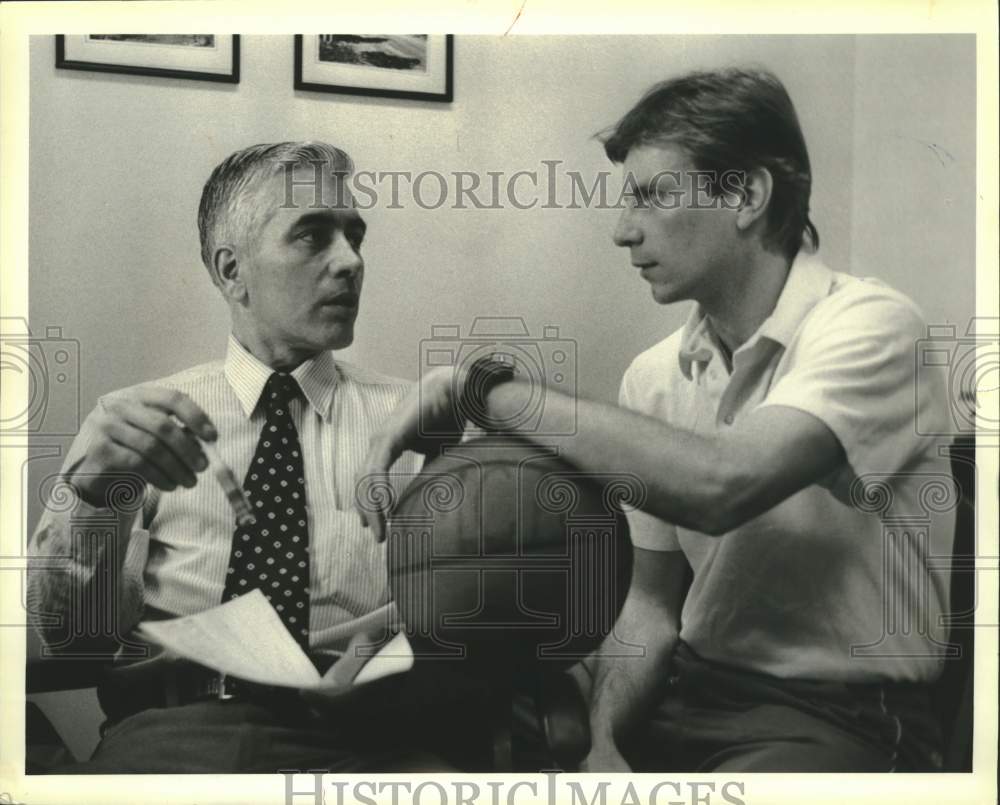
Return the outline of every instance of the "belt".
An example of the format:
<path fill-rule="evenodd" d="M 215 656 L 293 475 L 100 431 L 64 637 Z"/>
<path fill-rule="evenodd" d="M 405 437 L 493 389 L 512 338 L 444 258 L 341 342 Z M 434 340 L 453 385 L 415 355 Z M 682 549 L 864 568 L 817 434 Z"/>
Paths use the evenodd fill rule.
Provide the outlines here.
<path fill-rule="evenodd" d="M 208 699 L 216 699 L 220 701 L 250 701 L 258 703 L 267 703 L 299 698 L 297 690 L 286 687 L 258 684 L 199 666 L 195 666 L 180 673 L 165 673 L 163 683 L 165 706 L 178 706 Z"/>
<path fill-rule="evenodd" d="M 310 707 L 294 688 L 261 684 L 228 675 L 188 661 L 158 659 L 109 669 L 98 688 L 98 698 L 110 724 L 146 709 L 182 706 L 201 701 L 238 702 L 253 703 L 289 716 L 304 716 L 310 712 Z"/>

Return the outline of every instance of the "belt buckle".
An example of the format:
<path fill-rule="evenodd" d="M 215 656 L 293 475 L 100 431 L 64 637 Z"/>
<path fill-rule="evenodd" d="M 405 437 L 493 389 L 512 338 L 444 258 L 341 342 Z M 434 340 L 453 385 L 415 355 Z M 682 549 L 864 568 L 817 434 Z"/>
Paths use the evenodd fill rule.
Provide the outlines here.
<path fill-rule="evenodd" d="M 213 695 L 220 701 L 226 701 L 234 698 L 235 694 L 228 689 L 227 681 L 229 678 L 225 672 L 220 672 L 211 678 L 210 687 L 209 692 Z"/>

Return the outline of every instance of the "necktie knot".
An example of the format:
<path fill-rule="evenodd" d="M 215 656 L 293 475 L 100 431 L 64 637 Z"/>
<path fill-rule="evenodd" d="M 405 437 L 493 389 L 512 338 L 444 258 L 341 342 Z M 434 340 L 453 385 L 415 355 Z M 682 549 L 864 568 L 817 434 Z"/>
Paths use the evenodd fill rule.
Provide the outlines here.
<path fill-rule="evenodd" d="M 301 389 L 293 376 L 284 372 L 274 372 L 269 377 L 265 385 L 263 394 L 264 402 L 268 409 L 285 408 L 291 400 L 300 397 Z"/>

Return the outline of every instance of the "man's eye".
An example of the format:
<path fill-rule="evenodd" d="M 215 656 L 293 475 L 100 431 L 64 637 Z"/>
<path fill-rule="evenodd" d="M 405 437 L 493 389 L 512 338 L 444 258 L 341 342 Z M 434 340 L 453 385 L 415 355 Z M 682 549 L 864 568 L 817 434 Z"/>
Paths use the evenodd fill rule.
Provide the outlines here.
<path fill-rule="evenodd" d="M 631 193 L 627 195 L 627 203 L 630 209 L 644 209 L 649 206 L 649 200 L 647 195 L 643 193 Z"/>
<path fill-rule="evenodd" d="M 320 246 L 329 241 L 329 238 L 324 231 L 313 229 L 303 230 L 297 237 L 297 240 L 312 246 Z"/>

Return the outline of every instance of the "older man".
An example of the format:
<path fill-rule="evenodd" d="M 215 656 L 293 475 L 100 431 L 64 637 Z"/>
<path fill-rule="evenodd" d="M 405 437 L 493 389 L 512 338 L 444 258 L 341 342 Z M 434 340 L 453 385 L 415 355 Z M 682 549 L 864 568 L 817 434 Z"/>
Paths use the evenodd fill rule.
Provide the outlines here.
<path fill-rule="evenodd" d="M 944 650 L 941 617 L 947 601 L 947 580 L 932 568 L 931 556 L 948 555 L 952 515 L 940 511 L 930 532 L 886 533 L 866 491 L 873 486 L 891 499 L 897 516 L 926 514 L 921 491 L 926 484 L 948 485 L 951 477 L 934 441 L 916 434 L 916 412 L 946 431 L 947 405 L 942 379 L 914 361 L 914 343 L 926 330 L 912 301 L 881 284 L 832 271 L 813 254 L 819 238 L 808 214 L 812 170 L 792 101 L 778 79 L 765 71 L 734 69 L 685 75 L 656 86 L 610 131 L 604 145 L 610 160 L 624 164 L 628 204 L 613 235 L 659 304 L 696 301 L 686 326 L 635 359 L 623 378 L 620 409 L 547 392 L 544 403 L 551 431 L 576 435 L 559 443 L 565 457 L 586 472 L 632 472 L 646 483 L 645 510 L 630 516 L 636 552 L 634 580 L 609 650 L 593 661 L 590 770 L 780 771 L 877 771 L 934 769 L 939 762 L 939 732 L 928 707 L 928 686 L 941 672 Z M 404 449 L 419 447 L 422 427 L 436 433 L 454 429 L 455 398 L 482 401 L 478 424 L 513 422 L 535 390 L 500 367 L 433 371 L 391 418 L 374 444 L 364 472 L 381 474 Z M 644 645 L 644 657 L 615 656 L 621 643 Z M 695 575 L 686 596 L 682 580 L 689 564 Z M 378 535 L 384 526 L 378 514 L 368 514 Z"/>
<path fill-rule="evenodd" d="M 68 454 L 62 475 L 79 497 L 74 508 L 49 507 L 30 543 L 29 605 L 48 644 L 77 650 L 113 651 L 140 618 L 167 618 L 201 612 L 258 587 L 321 671 L 330 664 L 356 628 L 355 621 L 388 601 L 384 551 L 367 538 L 352 507 L 354 478 L 372 435 L 407 391 L 407 383 L 335 359 L 331 351 L 351 345 L 362 289 L 365 224 L 352 202 L 347 180 L 353 165 L 345 152 L 320 142 L 253 145 L 219 164 L 205 185 L 198 214 L 202 256 L 212 281 L 229 307 L 232 327 L 224 359 L 104 396 L 90 416 Z M 114 670 L 98 693 L 109 718 L 93 760 L 75 772 L 272 772 L 281 768 L 348 770 L 441 767 L 440 758 L 415 757 L 414 748 L 436 748 L 435 737 L 455 727 L 437 710 L 433 727 L 402 709 L 373 718 L 370 699 L 359 709 L 348 703 L 332 716 L 310 708 L 293 691 L 235 682 L 194 664 L 156 661 Z M 237 526 L 223 489 L 209 473 L 203 442 L 210 442 L 244 482 L 257 522 Z M 108 574 L 117 588 L 118 619 L 112 634 L 73 637 L 74 626 Z M 71 537 L 73 519 L 112 518 L 118 521 L 114 545 Z M 141 509 L 114 506 L 115 486 L 126 478 L 147 489 Z M 416 472 L 418 458 L 411 454 L 400 461 L 402 472 Z"/>

